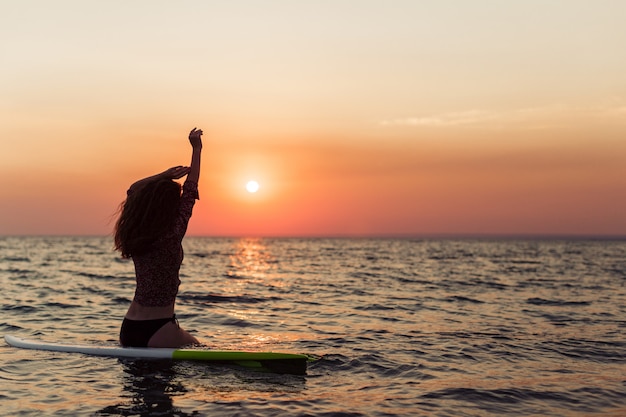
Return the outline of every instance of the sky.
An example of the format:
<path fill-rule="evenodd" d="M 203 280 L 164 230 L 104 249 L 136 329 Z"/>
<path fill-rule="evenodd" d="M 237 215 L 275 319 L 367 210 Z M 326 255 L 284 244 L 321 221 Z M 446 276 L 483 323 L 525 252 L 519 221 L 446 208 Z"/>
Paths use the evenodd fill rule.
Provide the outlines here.
<path fill-rule="evenodd" d="M 71 1 L 23 0 L 1 2 L 0 21 L 0 235 L 104 235 L 112 232 L 117 210 L 131 182 L 175 166 L 190 163 L 189 129 L 197 126 L 205 131 L 200 193 L 187 234 L 214 236 L 328 236 L 571 235 L 626 236 L 626 143 L 626 2 L 618 0 L 531 0 L 525 1 L 467 0 L 293 0 L 171 1 L 149 0 Z M 259 183 L 259 191 L 250 194 L 244 186 L 252 179 Z"/>

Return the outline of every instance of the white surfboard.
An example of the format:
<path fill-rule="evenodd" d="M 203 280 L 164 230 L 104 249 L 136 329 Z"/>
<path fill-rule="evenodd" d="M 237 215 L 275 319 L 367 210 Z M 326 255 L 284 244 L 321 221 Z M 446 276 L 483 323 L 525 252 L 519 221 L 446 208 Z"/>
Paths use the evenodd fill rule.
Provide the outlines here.
<path fill-rule="evenodd" d="M 53 343 L 24 339 L 9 335 L 5 335 L 5 340 L 10 346 L 27 349 L 86 354 L 89 355 L 134 358 L 208 361 L 213 362 L 230 362 L 243 366 L 262 369 L 280 373 L 305 375 L 307 363 L 311 358 L 306 355 L 298 354 L 270 352 L 228 351 L 197 349 L 151 348 L 135 348 L 115 346 L 95 346 Z"/>

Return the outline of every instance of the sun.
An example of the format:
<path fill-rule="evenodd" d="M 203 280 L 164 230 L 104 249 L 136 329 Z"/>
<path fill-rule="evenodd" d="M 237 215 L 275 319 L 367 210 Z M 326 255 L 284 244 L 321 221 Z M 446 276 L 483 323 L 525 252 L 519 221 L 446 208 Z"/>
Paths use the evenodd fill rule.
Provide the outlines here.
<path fill-rule="evenodd" d="M 259 183 L 256 181 L 252 180 L 246 183 L 246 190 L 250 193 L 256 193 L 259 189 Z"/>

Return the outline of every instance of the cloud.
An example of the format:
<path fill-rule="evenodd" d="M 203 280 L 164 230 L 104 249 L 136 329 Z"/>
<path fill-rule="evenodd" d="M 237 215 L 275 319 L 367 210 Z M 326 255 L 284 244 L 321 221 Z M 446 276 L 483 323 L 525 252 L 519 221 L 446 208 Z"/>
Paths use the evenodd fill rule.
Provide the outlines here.
<path fill-rule="evenodd" d="M 399 118 L 383 120 L 379 124 L 383 126 L 452 126 L 479 123 L 494 119 L 494 114 L 480 110 L 468 110 L 470 111 L 456 112 L 432 116 Z"/>
<path fill-rule="evenodd" d="M 458 112 L 453 112 L 440 114 L 415 116 L 382 120 L 378 124 L 384 127 L 438 127 L 461 126 L 481 126 L 500 127 L 513 124 L 523 123 L 526 129 L 532 129 L 560 126 L 564 121 L 579 120 L 608 119 L 626 120 L 626 106 L 622 98 L 613 98 L 608 102 L 594 105 L 580 106 L 557 104 L 500 111 L 481 110 L 477 109 Z"/>

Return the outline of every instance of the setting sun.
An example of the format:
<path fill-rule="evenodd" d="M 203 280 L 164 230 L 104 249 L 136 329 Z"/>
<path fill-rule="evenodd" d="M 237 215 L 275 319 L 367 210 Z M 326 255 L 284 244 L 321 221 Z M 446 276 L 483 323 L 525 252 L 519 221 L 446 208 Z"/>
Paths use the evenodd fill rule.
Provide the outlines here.
<path fill-rule="evenodd" d="M 256 193 L 259 189 L 259 185 L 257 181 L 251 180 L 246 185 L 246 190 L 250 193 Z"/>

